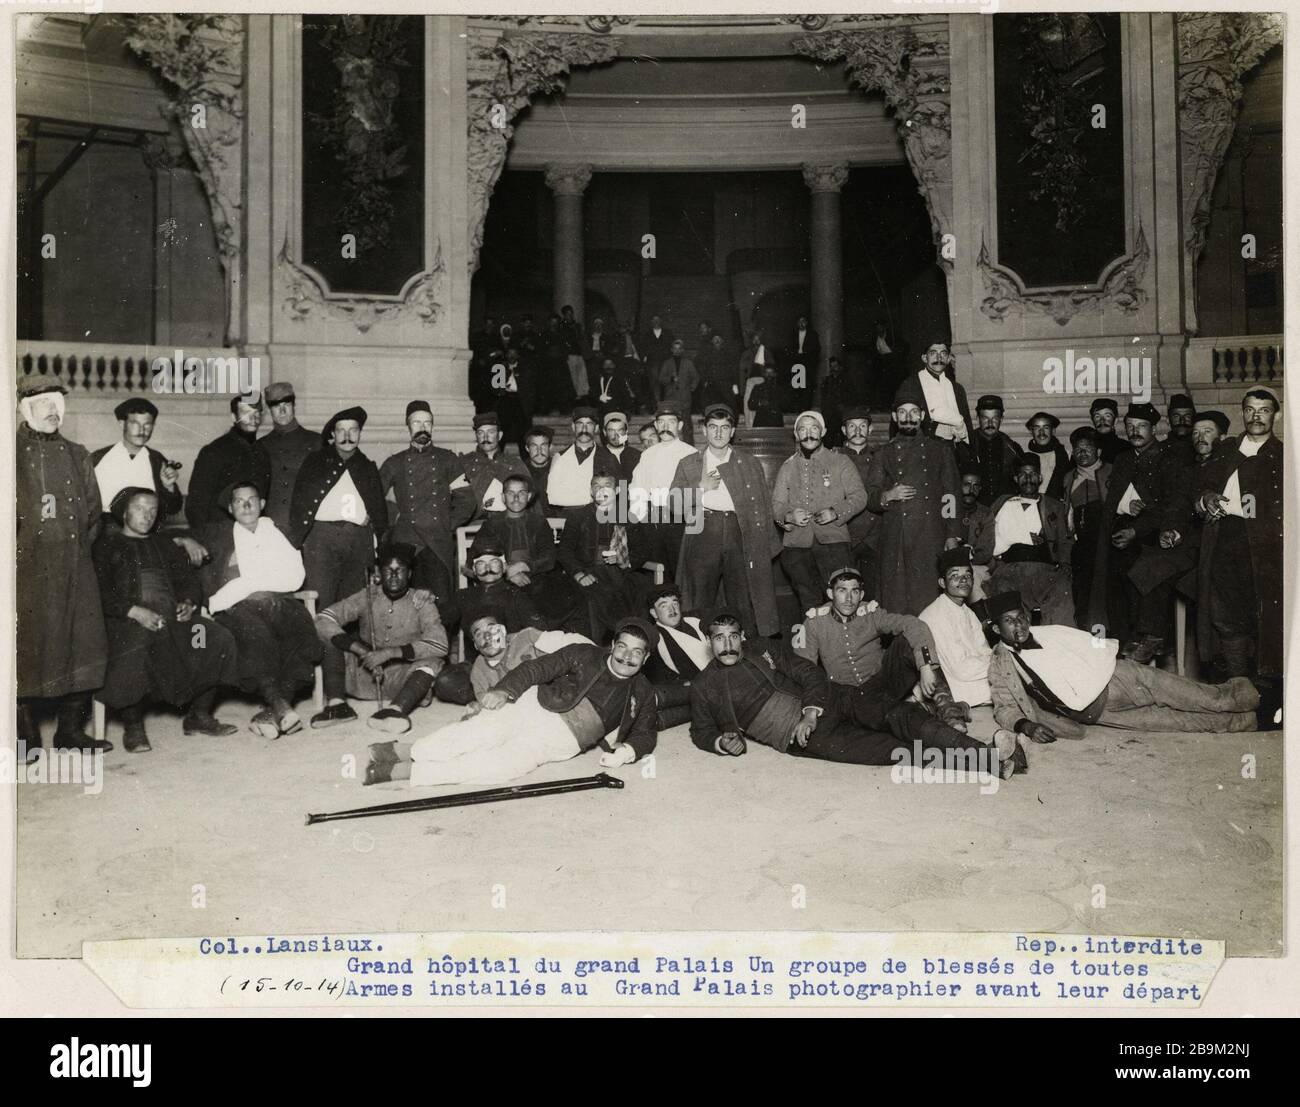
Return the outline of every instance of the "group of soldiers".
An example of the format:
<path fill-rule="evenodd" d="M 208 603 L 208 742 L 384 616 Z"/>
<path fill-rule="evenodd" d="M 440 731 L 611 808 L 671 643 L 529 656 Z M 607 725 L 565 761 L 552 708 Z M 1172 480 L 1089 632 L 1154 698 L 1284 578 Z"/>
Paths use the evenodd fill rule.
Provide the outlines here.
<path fill-rule="evenodd" d="M 870 412 L 848 405 L 837 414 L 843 446 L 831 449 L 824 411 L 810 408 L 794 418 L 795 449 L 770 483 L 758 458 L 732 443 L 743 415 L 734 392 L 703 404 L 703 447 L 686 442 L 691 408 L 670 393 L 659 396 L 640 449 L 630 443 L 632 404 L 580 403 L 571 410 L 572 443 L 557 451 L 548 427 L 525 427 L 520 455 L 507 454 L 502 416 L 482 410 L 474 418 L 475 449 L 461 456 L 433 444 L 433 410 L 421 399 L 406 405 L 409 446 L 376 465 L 360 448 L 368 413 L 359 405 L 338 411 L 318 434 L 297 424 L 294 387 L 284 381 L 230 401 L 231 429 L 201 449 L 185 494 L 177 466 L 148 445 L 158 408 L 141 396 L 119 404 L 120 441 L 93 453 L 61 436 L 64 390 L 55 377 L 32 375 L 19 380 L 17 499 L 19 738 L 39 747 L 35 703 L 57 700 L 56 746 L 107 746 L 82 733 L 90 694 L 121 716 L 127 750 L 148 750 L 143 711 L 150 701 L 185 709 L 185 732 L 220 736 L 236 729 L 214 715 L 221 689 L 237 689 L 261 701 L 249 727 L 271 739 L 303 727 L 294 705 L 320 665 L 326 704 L 308 720 L 315 729 L 358 719 L 350 701 L 378 701 L 367 726 L 400 737 L 434 698 L 466 707 L 462 720 L 408 744 L 395 737 L 374 745 L 367 780 L 441 784 L 502 780 L 599 745 L 603 764 L 625 764 L 653 750 L 658 731 L 687 722 L 697 747 L 735 757 L 753 740 L 794 755 L 880 765 L 930 749 L 980 753 L 1005 777 L 1028 765 L 1022 738 L 1047 743 L 1094 723 L 1158 730 L 1251 729 L 1281 694 L 1281 444 L 1272 433 L 1279 400 L 1265 388 L 1249 389 L 1242 403 L 1243 435 L 1228 436 L 1229 419 L 1174 397 L 1163 442 L 1153 405 L 1100 399 L 1064 449 L 1051 413 L 1034 414 L 1024 450 L 1001 430 L 1002 399 L 980 396 L 972 412 L 945 345 L 934 343 L 894 396 L 891 439 L 872 449 Z M 1167 652 L 1176 593 L 1191 606 L 1197 648 L 1219 682 L 1200 684 L 1151 666 Z M 777 564 L 805 617 L 788 628 L 778 612 Z M 457 528 L 477 524 L 467 550 L 457 549 Z"/>

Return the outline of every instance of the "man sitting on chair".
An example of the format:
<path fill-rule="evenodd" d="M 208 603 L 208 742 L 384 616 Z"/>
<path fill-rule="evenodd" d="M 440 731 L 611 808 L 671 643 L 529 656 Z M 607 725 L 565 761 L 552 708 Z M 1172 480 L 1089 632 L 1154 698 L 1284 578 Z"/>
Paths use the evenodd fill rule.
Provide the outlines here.
<path fill-rule="evenodd" d="M 391 699 L 366 721 L 371 728 L 391 733 L 404 733 L 410 729 L 410 713 L 432 696 L 433 683 L 448 654 L 447 638 L 431 593 L 408 586 L 417 553 L 411 545 L 390 542 L 380 549 L 377 560 L 381 589 L 372 584 L 318 613 L 315 627 L 321 639 L 346 655 L 346 694 L 358 699 Z M 343 698 L 332 698 L 325 711 L 312 718 L 313 728 L 358 718 Z M 356 634 L 347 629 L 356 623 Z"/>
<path fill-rule="evenodd" d="M 576 644 L 521 664 L 471 706 L 466 717 L 402 748 L 396 743 L 373 744 L 365 779 L 368 784 L 409 777 L 413 786 L 494 783 L 517 778 L 547 763 L 567 760 L 598 745 L 604 750 L 599 762 L 607 768 L 630 763 L 654 750 L 657 736 L 655 693 L 641 671 L 658 635 L 644 620 L 630 619 L 621 624 L 610 648 Z"/>
<path fill-rule="evenodd" d="M 292 707 L 296 690 L 312 681 L 314 667 L 324 654 L 308 609 L 292 593 L 303 585 L 305 573 L 301 554 L 262 511 L 265 503 L 258 487 L 250 481 L 237 481 L 222 491 L 218 502 L 233 518 L 233 523 L 207 525 L 202 540 L 211 557 L 201 571 L 209 613 L 233 634 L 238 650 L 240 690 L 258 694 L 266 707 L 250 721 L 251 730 L 270 740 L 301 729 L 301 720 Z"/>

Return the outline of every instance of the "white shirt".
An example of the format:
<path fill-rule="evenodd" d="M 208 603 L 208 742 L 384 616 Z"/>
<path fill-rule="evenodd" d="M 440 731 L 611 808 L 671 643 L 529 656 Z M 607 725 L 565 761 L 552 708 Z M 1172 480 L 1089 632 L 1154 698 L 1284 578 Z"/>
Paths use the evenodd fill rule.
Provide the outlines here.
<path fill-rule="evenodd" d="M 580 462 L 576 455 L 576 446 L 571 445 L 553 457 L 547 481 L 547 498 L 550 504 L 557 507 L 569 507 L 584 506 L 591 502 L 590 485 L 593 476 L 595 447 L 593 446 L 585 459 Z"/>
<path fill-rule="evenodd" d="M 1116 514 L 1130 516 L 1134 514 L 1131 509 L 1134 501 L 1141 500 L 1134 485 L 1130 482 L 1123 495 L 1116 509 Z"/>
<path fill-rule="evenodd" d="M 1042 525 L 1038 501 L 1014 495 L 1001 507 L 995 520 L 995 544 L 993 554 L 996 558 L 1015 544 L 1032 545 L 1032 534 L 1041 533 Z"/>
<path fill-rule="evenodd" d="M 1096 699 L 1107 686 L 1114 672 L 1120 642 L 1114 639 L 1096 639 L 1089 632 L 1059 625 L 1033 627 L 1032 636 L 1043 648 L 1012 651 L 1018 667 L 1023 664 L 1030 668 L 1067 708 L 1077 711 L 1084 709 Z"/>
<path fill-rule="evenodd" d="M 100 460 L 95 467 L 95 476 L 100 492 L 101 501 L 106 511 L 114 498 L 123 488 L 134 487 L 154 489 L 154 479 L 147 447 L 141 447 L 133 458 L 119 440 Z"/>
<path fill-rule="evenodd" d="M 1239 471 L 1235 468 L 1223 488 L 1223 495 L 1227 498 L 1227 502 L 1222 505 L 1225 513 L 1241 518 L 1246 518 L 1241 496 Z M 1238 447 L 1238 452 L 1245 457 L 1251 457 L 1256 455 L 1265 443 L 1266 439 L 1261 439 L 1256 442 L 1243 435 L 1240 440 Z"/>
<path fill-rule="evenodd" d="M 269 517 L 261 516 L 254 532 L 237 523 L 233 524 L 234 554 L 239 576 L 223 585 L 208 601 L 208 611 L 213 614 L 226 610 L 256 592 L 264 591 L 281 593 L 292 592 L 301 587 L 306 577 L 301 553 L 288 540 Z"/>
<path fill-rule="evenodd" d="M 1039 493 L 1045 493 L 1052 479 L 1057 461 L 1057 453 L 1053 450 L 1046 453 L 1037 453 L 1040 465 L 1040 474 Z"/>
<path fill-rule="evenodd" d="M 676 472 L 678 464 L 683 458 L 696 452 L 695 447 L 678 440 L 657 443 L 643 452 L 634 470 L 629 492 L 630 510 L 643 518 L 647 501 L 663 507 L 668 501 L 668 492 Z"/>
<path fill-rule="evenodd" d="M 798 352 L 802 355 L 804 348 L 804 343 L 808 332 L 805 328 L 798 331 Z"/>
<path fill-rule="evenodd" d="M 669 634 L 683 651 L 701 671 L 712 661 L 712 648 L 709 639 L 700 629 L 700 619 L 694 616 L 684 616 L 682 622 L 688 625 L 698 632 L 698 638 L 678 628 L 670 628 L 660 623 L 656 623 L 656 628 L 660 633 L 660 640 L 657 649 L 660 658 L 671 671 L 678 672 L 676 665 L 663 640 Z"/>
<path fill-rule="evenodd" d="M 345 470 L 342 476 L 327 493 L 317 509 L 315 519 L 320 522 L 336 522 L 341 521 L 363 526 L 369 521 L 364 502 L 352 479 L 350 472 Z"/>
<path fill-rule="evenodd" d="M 954 699 L 975 706 L 992 702 L 988 674 L 992 651 L 988 645 L 978 617 L 964 604 L 957 604 L 945 594 L 941 594 L 920 613 L 919 617 L 930 629 L 934 638 L 939 665 L 948 682 Z"/>
<path fill-rule="evenodd" d="M 701 506 L 712 511 L 735 512 L 734 502 L 725 484 L 721 482 L 717 489 L 704 491 L 701 496 Z M 703 474 L 717 473 L 718 466 L 731 460 L 732 452 L 729 446 L 722 458 L 716 458 L 711 449 L 706 448 L 703 453 Z"/>
<path fill-rule="evenodd" d="M 920 380 L 930 417 L 935 425 L 934 436 L 950 440 L 967 441 L 967 432 L 964 420 L 958 406 L 952 382 L 943 374 L 936 378 L 929 370 L 922 370 L 919 374 Z"/>

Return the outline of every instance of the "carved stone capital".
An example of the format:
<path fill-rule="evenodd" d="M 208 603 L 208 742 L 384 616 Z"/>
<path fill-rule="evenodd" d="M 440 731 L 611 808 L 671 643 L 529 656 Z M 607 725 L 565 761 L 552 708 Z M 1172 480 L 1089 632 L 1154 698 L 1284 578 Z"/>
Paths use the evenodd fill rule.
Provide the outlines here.
<path fill-rule="evenodd" d="M 951 94 L 947 23 L 926 22 L 926 16 L 883 16 L 837 17 L 825 31 L 796 37 L 791 44 L 797 53 L 827 62 L 843 62 L 853 82 L 867 92 L 881 92 L 894 113 L 906 156 L 929 210 L 936 249 L 952 223 Z M 949 272 L 952 262 L 937 251 L 936 262 Z M 850 24 L 854 29 L 839 29 Z"/>
<path fill-rule="evenodd" d="M 1233 136 L 1243 94 L 1242 79 L 1268 50 L 1282 42 L 1285 22 L 1280 14 L 1260 12 L 1187 12 L 1176 15 L 1179 56 L 1177 89 L 1179 113 L 1179 139 L 1182 180 L 1187 319 L 1191 330 L 1196 331 L 1195 294 L 1196 266 L 1209 228 L 1213 187 Z"/>
<path fill-rule="evenodd" d="M 287 240 L 277 256 L 277 273 L 284 295 L 281 306 L 286 315 L 294 321 L 309 322 L 322 318 L 350 323 L 362 334 L 367 334 L 376 324 L 416 320 L 427 326 L 436 324 L 442 311 L 446 270 L 439 244 L 432 265 L 415 276 L 400 297 L 379 297 L 327 294 L 316 276 L 293 260 Z"/>
<path fill-rule="evenodd" d="M 827 164 L 803 163 L 802 168 L 803 182 L 813 193 L 826 192 L 839 193 L 848 179 L 848 165 L 844 162 Z"/>
<path fill-rule="evenodd" d="M 534 96 L 561 90 L 572 66 L 600 64 L 614 59 L 619 53 L 619 41 L 611 36 L 586 33 L 539 32 L 505 32 L 497 27 L 470 26 L 468 53 L 468 156 L 470 235 L 469 275 L 477 269 L 488 202 L 505 162 L 514 119 Z"/>
<path fill-rule="evenodd" d="M 593 172 L 591 164 L 566 164 L 552 163 L 546 165 L 544 176 L 547 187 L 557 195 L 582 196 L 591 181 Z"/>
<path fill-rule="evenodd" d="M 1131 314 L 1140 309 L 1148 299 L 1142 284 L 1150 254 L 1143 229 L 1138 226 L 1133 252 L 1119 259 L 1106 270 L 1096 286 L 1070 289 L 1050 289 L 1028 292 L 1015 272 L 994 264 L 983 241 L 976 263 L 988 293 L 979 305 L 981 313 L 998 323 L 1010 314 L 1031 315 L 1047 315 L 1062 326 L 1078 315 L 1114 309 Z"/>

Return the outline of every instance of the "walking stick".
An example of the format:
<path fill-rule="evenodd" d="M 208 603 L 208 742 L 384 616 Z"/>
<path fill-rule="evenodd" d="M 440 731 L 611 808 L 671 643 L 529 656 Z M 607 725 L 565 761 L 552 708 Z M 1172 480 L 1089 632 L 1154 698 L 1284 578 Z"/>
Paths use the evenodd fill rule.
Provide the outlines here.
<path fill-rule="evenodd" d="M 313 825 L 317 823 L 417 811 L 424 811 L 596 789 L 621 789 L 625 786 L 622 780 L 605 773 L 599 773 L 594 776 L 495 788 L 485 790 L 382 804 L 336 812 L 307 814 L 306 825 Z"/>

